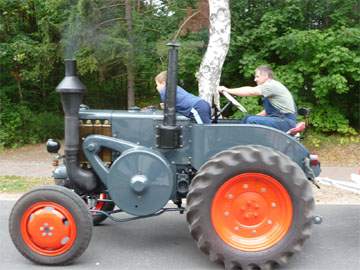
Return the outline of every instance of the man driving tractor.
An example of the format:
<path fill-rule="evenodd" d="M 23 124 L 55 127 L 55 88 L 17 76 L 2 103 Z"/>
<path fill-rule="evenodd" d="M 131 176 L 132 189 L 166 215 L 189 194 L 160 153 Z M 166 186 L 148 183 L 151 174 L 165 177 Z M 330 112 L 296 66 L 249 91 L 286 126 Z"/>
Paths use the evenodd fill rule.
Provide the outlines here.
<path fill-rule="evenodd" d="M 259 66 L 255 71 L 255 81 L 257 85 L 256 87 L 247 86 L 236 88 L 228 88 L 224 86 L 219 86 L 217 90 L 221 93 L 225 91 L 231 94 L 243 97 L 248 96 L 263 96 L 263 102 L 264 110 L 256 115 L 251 115 L 247 116 L 242 120 L 244 124 L 258 124 L 272 127 L 286 132 L 296 126 L 296 108 L 294 100 L 289 90 L 281 83 L 273 79 L 273 72 L 269 66 Z"/>

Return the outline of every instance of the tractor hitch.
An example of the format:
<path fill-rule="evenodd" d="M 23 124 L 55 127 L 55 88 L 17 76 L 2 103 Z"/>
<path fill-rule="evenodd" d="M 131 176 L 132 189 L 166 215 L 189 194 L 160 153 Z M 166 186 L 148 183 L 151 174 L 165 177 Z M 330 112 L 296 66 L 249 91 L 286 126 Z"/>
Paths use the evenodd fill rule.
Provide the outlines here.
<path fill-rule="evenodd" d="M 322 224 L 323 220 L 324 219 L 320 216 L 313 216 L 312 221 L 314 222 L 312 223 L 318 225 Z"/>

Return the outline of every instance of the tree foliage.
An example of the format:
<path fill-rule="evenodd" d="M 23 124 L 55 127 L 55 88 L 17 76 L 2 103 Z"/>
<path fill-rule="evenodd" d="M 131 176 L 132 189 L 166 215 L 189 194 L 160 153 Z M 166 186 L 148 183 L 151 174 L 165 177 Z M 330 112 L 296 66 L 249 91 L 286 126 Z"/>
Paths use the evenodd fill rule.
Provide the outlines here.
<path fill-rule="evenodd" d="M 153 79 L 158 72 L 166 68 L 167 49 L 165 45 L 173 36 L 187 15 L 189 6 L 195 11 L 198 5 L 196 0 L 158 1 L 128 0 L 132 5 L 133 38 L 134 46 L 129 43 L 125 13 L 125 0 L 27 0 L 0 0 L 0 145 L 5 146 L 42 140 L 45 135 L 52 136 L 50 129 L 56 135 L 61 133 L 55 126 L 62 126 L 60 100 L 54 89 L 63 76 L 63 57 L 76 57 L 81 78 L 88 88 L 86 103 L 95 108 L 125 108 L 127 103 L 127 67 L 130 47 L 135 51 L 133 55 L 136 103 L 141 104 L 158 101 Z M 312 108 L 311 125 L 316 129 L 324 132 L 353 133 L 360 125 L 360 5 L 358 0 L 275 0 L 243 0 L 231 1 L 232 29 L 230 48 L 222 73 L 222 84 L 229 86 L 240 86 L 252 84 L 254 67 L 261 64 L 268 64 L 273 67 L 277 76 L 293 93 L 298 105 Z M 190 30 L 179 38 L 182 45 L 180 50 L 179 81 L 187 90 L 197 93 L 197 83 L 195 76 L 207 46 L 208 34 L 206 29 L 195 33 Z M 255 98 L 242 99 L 254 113 L 260 108 Z"/>
<path fill-rule="evenodd" d="M 249 83 L 255 67 L 261 64 L 268 64 L 273 67 L 278 79 L 288 86 L 294 95 L 299 106 L 303 105 L 312 108 L 311 123 L 318 130 L 326 132 L 352 133 L 356 132 L 351 126 L 359 129 L 360 123 L 360 76 L 360 4 L 357 0 L 341 1 L 335 0 L 309 1 L 289 0 L 285 1 L 232 1 L 232 17 L 233 33 L 229 57 L 223 73 L 223 83 L 230 82 L 232 86 Z"/>

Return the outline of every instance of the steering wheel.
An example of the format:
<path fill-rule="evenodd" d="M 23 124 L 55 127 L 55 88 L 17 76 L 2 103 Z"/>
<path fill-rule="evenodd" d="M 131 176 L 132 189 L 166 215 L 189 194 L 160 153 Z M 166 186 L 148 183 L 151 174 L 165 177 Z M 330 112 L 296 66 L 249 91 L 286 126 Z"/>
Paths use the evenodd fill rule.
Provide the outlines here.
<path fill-rule="evenodd" d="M 232 95 L 231 96 L 228 92 L 224 91 L 222 93 L 229 102 L 235 106 L 242 112 L 247 113 L 247 111 L 244 106 L 242 106 Z"/>
<path fill-rule="evenodd" d="M 235 106 L 241 111 L 245 113 L 247 113 L 247 111 L 244 106 L 243 106 L 233 97 L 228 93 L 224 91 L 222 93 L 226 98 L 228 101 L 219 111 L 215 105 L 214 107 L 215 109 L 211 117 L 212 121 L 212 123 L 217 123 L 218 118 L 231 104 Z"/>

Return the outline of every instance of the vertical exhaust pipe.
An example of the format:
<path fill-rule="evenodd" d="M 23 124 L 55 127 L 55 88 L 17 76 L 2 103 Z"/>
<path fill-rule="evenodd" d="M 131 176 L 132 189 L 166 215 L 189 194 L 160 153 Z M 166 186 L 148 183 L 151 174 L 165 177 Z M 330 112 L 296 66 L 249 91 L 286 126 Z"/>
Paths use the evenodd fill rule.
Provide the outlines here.
<path fill-rule="evenodd" d="M 157 144 L 156 142 L 157 147 L 165 149 L 173 149 L 177 148 L 182 147 L 181 132 L 181 128 L 177 126 L 176 119 L 176 96 L 177 80 L 178 58 L 178 50 L 179 44 L 175 42 L 171 42 L 166 45 L 169 46 L 168 59 L 168 64 L 167 77 L 165 99 L 164 115 L 163 124 L 157 127 L 156 132 Z"/>
<path fill-rule="evenodd" d="M 171 42 L 166 45 L 169 46 L 168 57 L 167 81 L 166 84 L 165 103 L 164 112 L 164 117 L 163 124 L 166 126 L 176 126 L 176 91 L 177 83 L 178 61 L 178 51 L 179 43 Z"/>
<path fill-rule="evenodd" d="M 65 163 L 69 179 L 80 189 L 87 192 L 91 192 L 96 189 L 98 181 L 96 175 L 91 171 L 85 170 L 80 167 L 78 157 L 80 149 L 79 138 L 79 110 L 86 88 L 77 76 L 76 67 L 76 60 L 65 60 L 65 77 L 56 88 L 56 90 L 61 96 L 61 100 L 65 116 Z"/>

